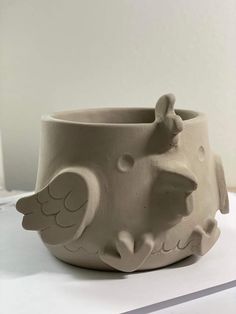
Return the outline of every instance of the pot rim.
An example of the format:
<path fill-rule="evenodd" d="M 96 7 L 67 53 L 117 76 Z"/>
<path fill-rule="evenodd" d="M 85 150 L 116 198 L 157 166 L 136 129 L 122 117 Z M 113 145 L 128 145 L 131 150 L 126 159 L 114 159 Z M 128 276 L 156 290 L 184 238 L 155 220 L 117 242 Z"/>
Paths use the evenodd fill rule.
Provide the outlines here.
<path fill-rule="evenodd" d="M 69 124 L 85 126 L 93 126 L 100 127 L 98 126 L 117 127 L 123 127 L 146 126 L 151 125 L 156 122 L 155 113 L 155 109 L 152 107 L 92 107 L 88 108 L 84 108 L 72 110 L 54 112 L 50 114 L 42 115 L 42 121 L 55 122 L 65 124 Z M 184 124 L 191 124 L 205 120 L 206 117 L 204 113 L 186 109 L 175 109 L 176 114 L 182 118 Z M 118 115 L 119 119 L 127 118 L 127 115 L 136 114 L 136 120 L 124 121 L 124 122 L 116 120 L 112 121 L 110 120 L 114 119 L 114 114 Z M 111 118 L 111 119 L 108 119 L 109 113 Z M 145 113 L 146 117 L 144 119 L 143 117 Z M 97 120 L 98 117 L 101 121 Z M 79 118 L 83 118 L 80 121 Z M 77 120 L 74 118 L 77 117 Z"/>

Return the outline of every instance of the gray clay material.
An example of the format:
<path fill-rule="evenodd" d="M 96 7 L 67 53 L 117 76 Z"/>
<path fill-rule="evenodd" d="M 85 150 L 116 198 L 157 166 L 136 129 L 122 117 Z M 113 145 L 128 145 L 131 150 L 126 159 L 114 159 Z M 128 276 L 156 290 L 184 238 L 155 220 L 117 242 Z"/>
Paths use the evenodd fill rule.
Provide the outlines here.
<path fill-rule="evenodd" d="M 175 99 L 172 93 L 161 97 L 157 103 L 155 110 L 150 108 L 119 108 L 89 109 L 58 113 L 43 117 L 38 175 L 35 194 L 21 199 L 17 202 L 17 210 L 24 214 L 23 227 L 29 230 L 37 230 L 49 250 L 58 258 L 68 263 L 83 267 L 107 270 L 117 270 L 125 272 L 158 268 L 175 262 L 193 254 L 204 255 L 216 242 L 220 233 L 215 216 L 217 210 L 224 214 L 228 212 L 228 199 L 221 159 L 213 153 L 209 145 L 206 117 L 201 113 L 185 110 L 174 110 Z"/>

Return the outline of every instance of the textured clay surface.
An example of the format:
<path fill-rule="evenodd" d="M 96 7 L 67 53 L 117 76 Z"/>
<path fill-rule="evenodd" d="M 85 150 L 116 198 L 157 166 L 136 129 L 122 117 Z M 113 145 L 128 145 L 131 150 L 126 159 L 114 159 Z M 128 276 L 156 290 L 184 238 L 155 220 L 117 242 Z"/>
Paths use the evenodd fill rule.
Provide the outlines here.
<path fill-rule="evenodd" d="M 186 110 L 174 110 L 175 97 L 171 94 L 162 96 L 158 101 L 155 110 L 148 108 L 117 108 L 91 109 L 57 113 L 43 118 L 42 125 L 42 141 L 40 151 L 38 175 L 35 194 L 21 199 L 17 202 L 17 210 L 24 214 L 23 227 L 29 230 L 37 230 L 50 251 L 61 260 L 82 267 L 130 272 L 161 267 L 175 262 L 193 254 L 204 255 L 214 245 L 220 234 L 215 215 L 218 209 L 223 214 L 228 213 L 228 200 L 223 169 L 220 158 L 212 152 L 209 145 L 206 119 L 203 114 Z"/>

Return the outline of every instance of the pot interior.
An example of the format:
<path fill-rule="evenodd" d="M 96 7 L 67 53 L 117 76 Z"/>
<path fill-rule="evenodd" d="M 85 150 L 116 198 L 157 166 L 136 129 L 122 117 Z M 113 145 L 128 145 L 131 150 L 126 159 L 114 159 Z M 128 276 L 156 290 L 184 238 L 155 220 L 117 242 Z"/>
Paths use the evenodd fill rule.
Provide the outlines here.
<path fill-rule="evenodd" d="M 97 109 L 90 109 L 71 111 L 63 112 L 59 112 L 52 115 L 53 118 L 56 119 L 71 122 L 95 124 L 142 124 L 153 123 L 155 120 L 155 110 L 152 108 L 99 108 Z M 175 110 L 176 114 L 180 115 L 183 120 L 189 120 L 194 118 L 199 115 L 197 112 L 188 110 Z"/>

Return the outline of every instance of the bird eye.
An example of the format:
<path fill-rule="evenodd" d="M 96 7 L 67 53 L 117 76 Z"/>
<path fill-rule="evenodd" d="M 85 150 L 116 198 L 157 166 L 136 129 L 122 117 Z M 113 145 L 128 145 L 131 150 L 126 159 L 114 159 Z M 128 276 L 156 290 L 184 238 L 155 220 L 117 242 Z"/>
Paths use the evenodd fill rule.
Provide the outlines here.
<path fill-rule="evenodd" d="M 117 165 L 118 170 L 122 172 L 126 172 L 130 171 L 133 167 L 135 163 L 135 161 L 133 157 L 129 154 L 125 153 L 126 154 L 121 155 L 118 160 Z"/>
<path fill-rule="evenodd" d="M 205 150 L 203 146 L 200 146 L 198 149 L 198 158 L 200 161 L 204 161 L 205 157 Z"/>

